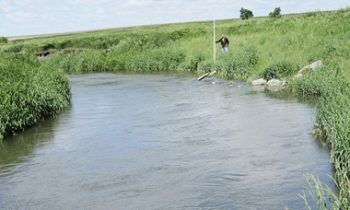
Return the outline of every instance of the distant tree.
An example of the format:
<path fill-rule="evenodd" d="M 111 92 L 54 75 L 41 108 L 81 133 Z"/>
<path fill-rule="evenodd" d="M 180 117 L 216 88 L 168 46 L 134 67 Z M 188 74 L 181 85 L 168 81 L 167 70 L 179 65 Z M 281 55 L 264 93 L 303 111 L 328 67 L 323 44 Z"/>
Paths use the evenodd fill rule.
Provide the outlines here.
<path fill-rule="evenodd" d="M 281 11 L 280 7 L 278 7 L 274 9 L 274 11 L 269 13 L 269 17 L 273 18 L 277 18 L 281 17 Z"/>
<path fill-rule="evenodd" d="M 1 37 L 0 35 L 0 43 L 7 43 L 8 41 L 6 37 Z"/>
<path fill-rule="evenodd" d="M 241 8 L 240 11 L 240 16 L 242 20 L 245 20 L 250 18 L 253 17 L 253 12 L 250 10 L 243 8 Z"/>

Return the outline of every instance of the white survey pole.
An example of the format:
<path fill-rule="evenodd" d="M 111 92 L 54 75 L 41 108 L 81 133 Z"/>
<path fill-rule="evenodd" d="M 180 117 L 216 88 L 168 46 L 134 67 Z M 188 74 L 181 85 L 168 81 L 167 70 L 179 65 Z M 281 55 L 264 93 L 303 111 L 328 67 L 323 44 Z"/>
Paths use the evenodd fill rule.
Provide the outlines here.
<path fill-rule="evenodd" d="M 213 23 L 213 61 L 215 65 L 216 59 L 216 22 L 214 18 Z"/>

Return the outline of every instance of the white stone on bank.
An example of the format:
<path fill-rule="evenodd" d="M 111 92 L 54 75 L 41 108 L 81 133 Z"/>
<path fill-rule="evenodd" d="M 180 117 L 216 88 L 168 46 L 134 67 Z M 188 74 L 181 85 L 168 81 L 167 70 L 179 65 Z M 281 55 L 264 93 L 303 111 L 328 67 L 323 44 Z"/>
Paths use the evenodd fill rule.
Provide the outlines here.
<path fill-rule="evenodd" d="M 252 81 L 252 85 L 255 86 L 264 86 L 268 83 L 267 82 L 265 79 L 262 78 Z"/>

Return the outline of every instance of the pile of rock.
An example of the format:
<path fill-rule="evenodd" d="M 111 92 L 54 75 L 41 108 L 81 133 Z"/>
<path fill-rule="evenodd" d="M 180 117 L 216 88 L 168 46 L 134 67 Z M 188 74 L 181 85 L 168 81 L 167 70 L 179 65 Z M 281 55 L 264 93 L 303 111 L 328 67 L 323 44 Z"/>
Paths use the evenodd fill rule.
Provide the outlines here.
<path fill-rule="evenodd" d="M 282 89 L 286 85 L 286 81 L 282 81 L 277 79 L 272 79 L 268 81 L 262 78 L 252 81 L 252 85 L 258 89 L 263 90 L 266 88 L 269 90 L 274 91 L 278 91 Z M 297 74 L 293 77 L 293 80 L 296 80 L 301 78 L 305 74 L 308 72 L 314 71 L 319 68 L 323 66 L 323 64 L 321 60 L 320 60 L 306 66 L 299 70 Z"/>
<path fill-rule="evenodd" d="M 300 70 L 298 72 L 293 78 L 293 80 L 297 80 L 301 78 L 305 73 L 314 71 L 319 68 L 323 66 L 323 64 L 321 60 L 317 61 L 311 64 L 304 67 Z"/>
<path fill-rule="evenodd" d="M 262 78 L 255 80 L 252 83 L 253 86 L 258 87 L 258 89 L 264 90 L 266 87 L 269 90 L 273 91 L 277 91 L 282 89 L 285 86 L 286 82 L 287 81 L 283 81 L 276 79 L 272 79 L 268 81 Z"/>

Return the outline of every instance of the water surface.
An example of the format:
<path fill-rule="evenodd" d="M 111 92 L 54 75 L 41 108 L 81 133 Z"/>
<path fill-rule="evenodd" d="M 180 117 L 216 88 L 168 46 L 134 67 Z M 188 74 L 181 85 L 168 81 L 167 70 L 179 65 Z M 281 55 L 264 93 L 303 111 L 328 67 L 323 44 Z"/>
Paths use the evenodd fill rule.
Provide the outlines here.
<path fill-rule="evenodd" d="M 92 74 L 71 77 L 72 95 L 72 107 L 60 115 L 5 141 L 0 144 L 0 209 L 7 209 L 197 209 L 283 209 L 287 206 L 291 209 L 306 209 L 298 195 L 306 187 L 305 173 L 310 173 L 320 177 L 326 184 L 332 184 L 327 174 L 332 174 L 329 153 L 315 142 L 310 134 L 315 116 L 315 109 L 296 100 L 280 100 L 268 97 L 263 93 L 255 93 L 250 87 L 238 83 L 229 85 L 219 80 L 209 79 L 199 83 L 194 78 L 175 76 Z"/>

